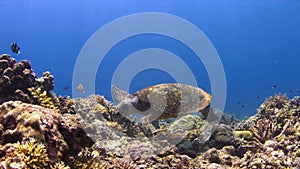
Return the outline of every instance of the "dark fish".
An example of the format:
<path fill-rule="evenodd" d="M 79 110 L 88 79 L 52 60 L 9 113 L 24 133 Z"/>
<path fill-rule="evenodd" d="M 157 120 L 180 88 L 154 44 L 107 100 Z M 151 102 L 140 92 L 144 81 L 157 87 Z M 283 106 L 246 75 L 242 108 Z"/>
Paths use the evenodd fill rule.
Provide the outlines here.
<path fill-rule="evenodd" d="M 69 86 L 66 86 L 62 89 L 64 90 L 68 90 L 69 88 Z"/>
<path fill-rule="evenodd" d="M 246 106 L 247 105 L 242 105 L 242 108 L 245 108 Z"/>
<path fill-rule="evenodd" d="M 275 85 L 273 85 L 272 89 L 274 89 L 278 86 Z"/>
<path fill-rule="evenodd" d="M 18 54 L 20 54 L 20 47 L 14 42 L 12 43 L 11 43 L 10 47 L 12 52 Z"/>
<path fill-rule="evenodd" d="M 260 96 L 256 97 L 259 99 L 260 99 Z"/>

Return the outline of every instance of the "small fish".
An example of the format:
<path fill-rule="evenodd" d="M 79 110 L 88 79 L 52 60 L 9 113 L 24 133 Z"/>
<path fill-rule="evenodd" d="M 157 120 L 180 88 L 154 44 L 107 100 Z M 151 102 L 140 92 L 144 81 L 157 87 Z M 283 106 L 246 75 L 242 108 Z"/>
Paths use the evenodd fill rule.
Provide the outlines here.
<path fill-rule="evenodd" d="M 12 52 L 18 55 L 20 54 L 20 47 L 16 44 L 18 43 L 12 42 L 14 43 L 11 43 L 10 47 Z"/>
<path fill-rule="evenodd" d="M 245 108 L 246 106 L 247 105 L 242 105 L 242 108 Z"/>
<path fill-rule="evenodd" d="M 256 98 L 260 99 L 262 97 L 259 96 Z"/>
<path fill-rule="evenodd" d="M 66 86 L 62 89 L 64 90 L 68 90 L 69 88 L 69 86 Z"/>
<path fill-rule="evenodd" d="M 273 84 L 272 89 L 274 89 L 278 86 L 274 85 Z"/>
<path fill-rule="evenodd" d="M 78 91 L 82 92 L 80 93 L 85 93 L 85 91 L 83 85 L 80 83 L 77 87 Z"/>

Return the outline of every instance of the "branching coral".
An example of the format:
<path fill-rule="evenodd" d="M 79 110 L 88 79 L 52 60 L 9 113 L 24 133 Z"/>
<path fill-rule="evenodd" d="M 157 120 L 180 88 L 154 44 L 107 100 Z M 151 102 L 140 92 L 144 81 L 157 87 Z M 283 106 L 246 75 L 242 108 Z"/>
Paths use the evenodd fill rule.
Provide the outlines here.
<path fill-rule="evenodd" d="M 22 161 L 24 161 L 27 166 L 34 168 L 41 168 L 46 167 L 49 159 L 48 158 L 46 147 L 44 144 L 38 143 L 37 142 L 34 138 L 29 138 L 31 139 L 24 144 L 21 144 L 19 141 L 16 145 L 15 153 L 19 155 L 23 156 Z"/>
<path fill-rule="evenodd" d="M 2 167 L 9 168 L 23 168 L 36 169 L 40 169 L 48 167 L 48 163 L 49 161 L 47 153 L 46 147 L 43 143 L 38 143 L 34 138 L 30 138 L 29 140 L 23 143 L 18 142 L 11 145 L 8 152 L 9 155 L 6 156 L 8 156 L 2 164 Z"/>

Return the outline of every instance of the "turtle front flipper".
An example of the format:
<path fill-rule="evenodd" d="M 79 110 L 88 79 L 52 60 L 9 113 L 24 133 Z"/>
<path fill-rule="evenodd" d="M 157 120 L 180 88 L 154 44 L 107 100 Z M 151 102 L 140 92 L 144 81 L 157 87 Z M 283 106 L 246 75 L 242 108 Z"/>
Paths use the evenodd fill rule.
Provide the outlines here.
<path fill-rule="evenodd" d="M 112 85 L 112 96 L 115 102 L 118 104 L 122 101 L 130 98 L 132 98 L 134 97 L 127 92 L 116 87 L 117 86 Z"/>
<path fill-rule="evenodd" d="M 129 115 L 134 114 L 139 114 L 139 111 L 133 106 L 138 100 L 138 98 L 137 97 L 132 95 L 127 92 L 120 89 L 113 85 L 112 88 L 112 95 L 114 100 L 117 104 L 116 109 L 125 117 L 129 117 Z"/>

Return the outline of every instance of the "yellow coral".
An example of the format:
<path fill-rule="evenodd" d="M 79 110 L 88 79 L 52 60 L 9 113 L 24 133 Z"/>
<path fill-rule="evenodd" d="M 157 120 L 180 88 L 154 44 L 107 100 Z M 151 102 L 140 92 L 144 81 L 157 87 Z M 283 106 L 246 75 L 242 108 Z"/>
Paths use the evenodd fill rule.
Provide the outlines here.
<path fill-rule="evenodd" d="M 247 140 L 251 140 L 253 137 L 253 133 L 251 131 L 247 130 L 240 130 L 238 131 L 233 131 L 233 136 L 235 140 L 238 139 Z"/>
<path fill-rule="evenodd" d="M 97 104 L 97 111 L 98 109 L 101 113 L 105 114 L 109 114 L 109 112 L 108 108 L 107 108 L 100 104 Z"/>
<path fill-rule="evenodd" d="M 106 124 L 111 127 L 115 127 L 119 124 L 117 122 L 107 121 L 106 120 Z"/>
<path fill-rule="evenodd" d="M 24 144 L 20 143 L 21 142 L 16 143 L 15 147 L 14 154 L 18 156 L 21 156 L 22 163 L 24 163 L 32 168 L 44 168 L 49 165 L 48 164 L 49 159 L 48 158 L 47 151 L 45 145 L 38 143 L 37 142 L 34 138 L 29 138 L 31 139 Z M 13 165 L 13 163 L 10 164 Z"/>
<path fill-rule="evenodd" d="M 40 103 L 41 106 L 52 109 L 56 109 L 56 107 L 53 101 L 51 96 L 48 95 L 50 94 L 46 91 L 42 91 L 41 88 L 37 88 L 37 89 L 33 87 L 29 88 L 28 89 L 28 90 L 34 98 L 37 98 L 39 103 Z"/>

